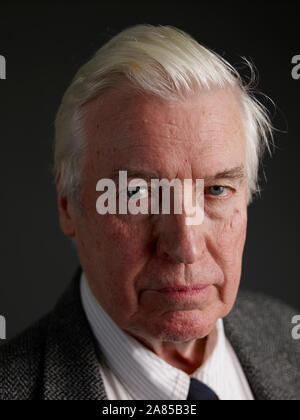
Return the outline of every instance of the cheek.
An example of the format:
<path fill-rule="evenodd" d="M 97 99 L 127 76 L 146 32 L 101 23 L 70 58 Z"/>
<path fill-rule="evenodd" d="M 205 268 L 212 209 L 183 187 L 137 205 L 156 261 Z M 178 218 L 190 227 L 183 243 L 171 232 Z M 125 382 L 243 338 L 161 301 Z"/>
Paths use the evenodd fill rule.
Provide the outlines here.
<path fill-rule="evenodd" d="M 228 217 L 215 223 L 210 245 L 211 246 L 211 250 L 217 263 L 223 272 L 225 281 L 221 293 L 224 302 L 231 306 L 238 290 L 240 280 L 242 263 L 242 258 L 246 235 L 247 217 L 246 210 L 242 211 L 238 209 L 234 209 Z"/>
<path fill-rule="evenodd" d="M 111 215 L 105 216 L 98 216 L 94 225 L 93 237 L 87 249 L 93 252 L 92 263 L 94 266 L 94 272 L 99 272 L 99 275 L 102 279 L 102 284 L 106 291 L 105 293 L 116 296 L 126 296 L 132 300 L 137 286 L 136 282 L 139 274 L 145 267 L 151 254 L 151 233 L 147 224 L 134 223 L 125 218 Z M 93 230 L 89 229 L 90 233 Z"/>
<path fill-rule="evenodd" d="M 219 226 L 217 226 L 216 236 L 220 251 L 226 260 L 233 263 L 237 259 L 241 258 L 244 246 L 246 234 L 247 218 L 246 212 L 238 209 L 234 209 L 231 213 L 226 219 L 219 222 Z"/>
<path fill-rule="evenodd" d="M 147 224 L 143 224 L 136 222 L 127 220 L 126 217 L 123 218 L 115 216 L 107 216 L 107 220 L 101 223 L 101 234 L 98 240 L 99 244 L 104 244 L 105 248 L 109 248 L 111 253 L 111 258 L 114 259 L 118 258 L 119 264 L 128 267 L 145 257 L 150 246 L 151 239 L 149 230 Z"/>
<path fill-rule="evenodd" d="M 83 226 L 86 230 L 84 242 L 85 247 L 84 252 L 81 252 L 81 264 L 87 273 L 94 286 L 94 291 L 100 303 L 107 311 L 117 324 L 122 325 L 137 311 L 138 305 L 137 282 L 138 275 L 143 269 L 147 262 L 147 253 L 145 249 L 147 242 L 147 229 L 131 224 L 112 215 L 100 216 L 92 221 L 85 222 Z M 86 228 L 89 224 L 88 233 Z"/>

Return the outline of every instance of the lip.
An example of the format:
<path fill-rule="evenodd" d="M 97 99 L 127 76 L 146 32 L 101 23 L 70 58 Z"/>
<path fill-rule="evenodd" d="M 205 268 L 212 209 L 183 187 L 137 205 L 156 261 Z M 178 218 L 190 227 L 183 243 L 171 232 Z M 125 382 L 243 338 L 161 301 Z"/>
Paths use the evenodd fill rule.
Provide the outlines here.
<path fill-rule="evenodd" d="M 203 293 L 209 289 L 211 285 L 209 284 L 206 284 L 202 285 L 183 286 L 183 285 L 178 286 L 166 287 L 158 290 L 159 293 L 167 294 L 172 295 L 172 294 L 185 295 L 190 295 L 199 294 Z"/>
<path fill-rule="evenodd" d="M 207 284 L 181 285 L 168 286 L 160 289 L 147 289 L 143 291 L 146 295 L 145 299 L 149 299 L 151 305 L 156 305 L 175 310 L 185 309 L 192 307 L 198 307 L 208 301 L 212 296 L 213 288 L 213 284 Z"/>

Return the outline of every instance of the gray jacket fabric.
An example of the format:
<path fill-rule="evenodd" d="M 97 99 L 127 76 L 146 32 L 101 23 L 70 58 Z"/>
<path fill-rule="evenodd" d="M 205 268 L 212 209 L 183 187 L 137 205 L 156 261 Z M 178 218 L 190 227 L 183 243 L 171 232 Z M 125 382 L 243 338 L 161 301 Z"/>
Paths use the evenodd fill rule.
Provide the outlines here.
<path fill-rule="evenodd" d="M 82 307 L 79 288 L 80 268 L 71 284 L 59 301 L 52 312 L 18 337 L 0 347 L 0 400 L 107 400 L 99 368 L 101 356 Z M 262 295 L 240 292 L 234 308 L 224 322 L 226 334 L 240 361 L 256 400 L 300 400 L 300 342 L 293 340 L 291 333 L 292 328 L 291 319 L 297 312 L 273 299 Z"/>

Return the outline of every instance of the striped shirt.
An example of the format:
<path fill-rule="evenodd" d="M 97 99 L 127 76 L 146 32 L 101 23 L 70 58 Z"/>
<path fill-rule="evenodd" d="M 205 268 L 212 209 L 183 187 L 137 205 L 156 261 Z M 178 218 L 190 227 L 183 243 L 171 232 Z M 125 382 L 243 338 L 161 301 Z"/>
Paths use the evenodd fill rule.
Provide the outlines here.
<path fill-rule="evenodd" d="M 107 395 L 109 400 L 186 400 L 188 393 L 190 381 L 190 377 L 194 377 L 209 386 L 218 396 L 222 400 L 254 400 L 253 396 L 246 378 L 238 359 L 233 349 L 225 335 L 222 318 L 218 320 L 215 328 L 208 337 L 205 351 L 203 364 L 190 376 L 183 371 L 169 364 L 128 334 L 118 327 L 102 307 L 92 293 L 83 272 L 81 278 L 81 296 L 83 307 L 92 330 L 103 356 L 101 360 L 100 372 Z"/>

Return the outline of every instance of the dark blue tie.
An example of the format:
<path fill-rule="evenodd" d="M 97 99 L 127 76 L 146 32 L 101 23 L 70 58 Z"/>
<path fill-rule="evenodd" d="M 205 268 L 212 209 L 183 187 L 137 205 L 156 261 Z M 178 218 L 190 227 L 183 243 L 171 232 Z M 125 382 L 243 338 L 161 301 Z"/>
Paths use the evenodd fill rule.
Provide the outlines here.
<path fill-rule="evenodd" d="M 189 394 L 188 392 L 187 400 L 219 400 L 219 399 L 212 389 L 211 389 L 207 386 L 201 382 L 196 379 L 192 378 L 191 377 L 190 383 Z"/>

